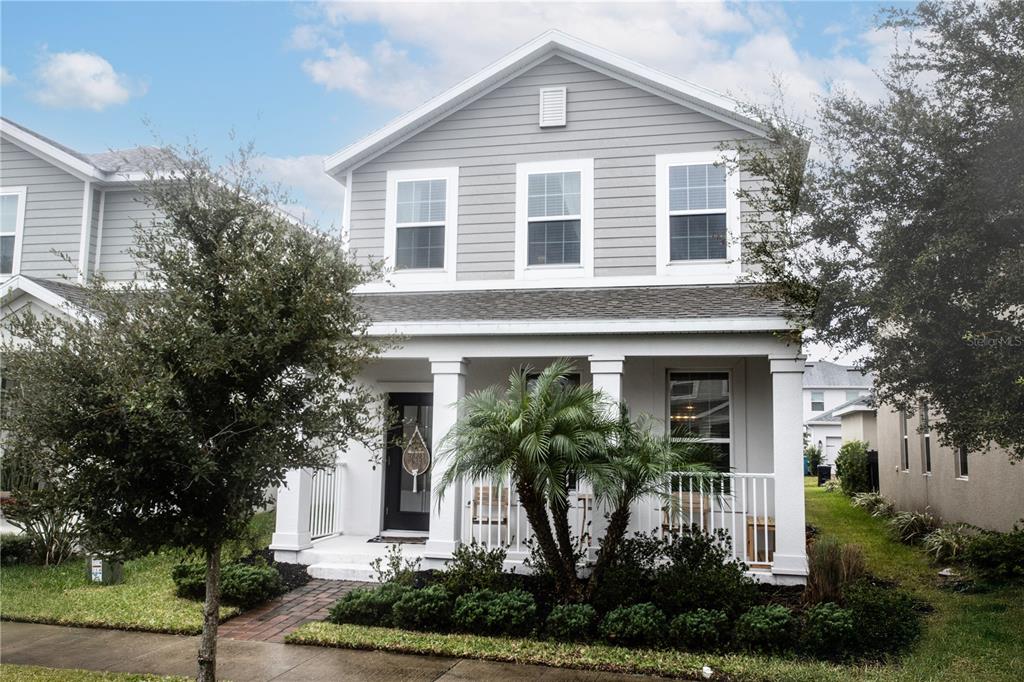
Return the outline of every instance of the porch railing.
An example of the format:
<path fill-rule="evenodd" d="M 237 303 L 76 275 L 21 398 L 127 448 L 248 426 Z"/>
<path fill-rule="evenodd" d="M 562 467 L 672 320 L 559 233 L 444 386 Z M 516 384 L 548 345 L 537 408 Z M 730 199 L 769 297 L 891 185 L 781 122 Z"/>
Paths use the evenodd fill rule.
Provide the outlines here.
<path fill-rule="evenodd" d="M 311 540 L 331 535 L 341 531 L 340 514 L 341 466 L 337 465 L 328 469 L 317 470 L 312 473 L 310 514 L 310 532 Z"/>
<path fill-rule="evenodd" d="M 666 483 L 665 492 L 637 501 L 632 511 L 631 533 L 650 532 L 662 536 L 693 525 L 709 533 L 723 531 L 728 535 L 731 554 L 754 568 L 770 567 L 775 549 L 774 495 L 774 475 L 769 473 L 686 474 L 673 474 Z M 464 483 L 463 500 L 462 538 L 464 542 L 476 542 L 489 548 L 503 546 L 512 554 L 527 551 L 531 528 L 510 480 L 480 480 Z M 595 513 L 593 496 L 587 490 L 574 490 L 570 492 L 569 529 L 581 546 L 592 545 L 591 536 Z"/>

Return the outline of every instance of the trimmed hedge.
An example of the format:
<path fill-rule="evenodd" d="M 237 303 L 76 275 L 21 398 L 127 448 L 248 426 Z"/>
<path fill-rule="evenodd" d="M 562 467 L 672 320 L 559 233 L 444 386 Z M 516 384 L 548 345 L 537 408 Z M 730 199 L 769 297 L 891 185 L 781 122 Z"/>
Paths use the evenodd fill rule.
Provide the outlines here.
<path fill-rule="evenodd" d="M 589 604 L 565 604 L 555 606 L 546 619 L 545 630 L 548 637 L 553 640 L 569 642 L 574 641 L 588 641 L 595 636 L 598 617 L 597 611 Z"/>
<path fill-rule="evenodd" d="M 379 626 L 390 626 L 392 622 L 392 614 L 395 604 L 407 594 L 413 591 L 412 587 L 396 583 L 387 583 L 375 588 L 359 588 L 350 592 L 332 606 L 329 613 L 328 620 L 333 623 Z"/>
<path fill-rule="evenodd" d="M 36 554 L 31 540 L 28 536 L 12 533 L 2 533 L 0 536 L 0 564 L 5 565 L 11 565 L 33 563 Z"/>
<path fill-rule="evenodd" d="M 221 573 L 221 598 L 224 603 L 249 608 L 267 601 L 283 593 L 284 586 L 278 571 L 273 567 L 232 563 L 223 566 Z M 178 564 L 172 570 L 172 578 L 176 586 L 176 594 L 180 597 L 198 600 L 205 600 L 205 566 L 201 564 Z"/>
<path fill-rule="evenodd" d="M 652 603 L 643 603 L 614 609 L 603 620 L 600 627 L 601 636 L 611 643 L 626 646 L 643 646 L 654 647 L 662 644 L 668 625 L 665 614 Z"/>

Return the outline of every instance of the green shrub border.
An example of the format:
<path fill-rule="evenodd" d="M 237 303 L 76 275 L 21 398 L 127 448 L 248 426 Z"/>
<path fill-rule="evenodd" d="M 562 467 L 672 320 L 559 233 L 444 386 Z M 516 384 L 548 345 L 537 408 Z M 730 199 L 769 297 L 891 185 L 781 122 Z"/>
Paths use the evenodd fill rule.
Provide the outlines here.
<path fill-rule="evenodd" d="M 702 679 L 702 669 L 707 664 L 714 672 L 712 679 L 745 682 L 781 679 L 792 680 L 849 680 L 855 668 L 820 662 L 795 660 L 791 658 L 729 654 L 718 655 L 679 651 L 620 647 L 602 644 L 563 643 L 530 639 L 459 634 L 444 634 L 413 632 L 399 629 L 315 622 L 308 623 L 286 636 L 286 643 L 364 650 L 377 650 L 398 653 L 463 658 L 584 670 L 653 675 L 689 679 Z"/>

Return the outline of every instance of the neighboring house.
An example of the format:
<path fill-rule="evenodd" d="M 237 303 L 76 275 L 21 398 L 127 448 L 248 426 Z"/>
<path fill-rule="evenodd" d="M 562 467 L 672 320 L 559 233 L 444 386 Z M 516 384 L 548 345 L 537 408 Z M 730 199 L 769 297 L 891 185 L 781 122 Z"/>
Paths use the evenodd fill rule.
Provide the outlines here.
<path fill-rule="evenodd" d="M 962 522 L 997 531 L 1008 531 L 1024 518 L 1024 465 L 1011 463 L 1005 450 L 994 446 L 984 451 L 976 452 L 939 445 L 938 436 L 927 427 L 934 418 L 923 403 L 914 414 L 901 412 L 883 404 L 877 409 L 877 430 L 881 494 L 890 499 L 902 510 L 928 510 L 946 522 Z"/>
<path fill-rule="evenodd" d="M 439 441 L 457 421 L 456 402 L 469 392 L 505 381 L 511 369 L 526 363 L 538 369 L 560 355 L 575 359 L 581 380 L 628 404 L 634 414 L 651 413 L 675 433 L 696 433 L 718 448 L 731 481 L 711 496 L 675 489 L 689 521 L 731 532 L 735 551 L 761 580 L 800 583 L 807 573 L 801 435 L 804 358 L 778 333 L 790 330 L 782 309 L 737 282 L 745 267 L 737 237 L 745 228 L 738 187 L 756 187 L 759 180 L 716 164 L 735 141 L 765 139 L 765 130 L 725 96 L 655 71 L 560 33 L 548 33 L 325 161 L 327 172 L 347 191 L 342 229 L 360 260 L 383 259 L 393 268 L 389 282 L 366 287 L 360 295 L 373 321 L 371 334 L 398 335 L 402 341 L 366 370 L 362 381 L 382 394 L 401 418 L 377 448 L 349 447 L 328 472 L 291 471 L 279 493 L 273 547 L 279 560 L 308 564 L 316 577 L 363 578 L 383 546 L 371 540 L 403 539 L 403 552 L 438 567 L 461 542 L 505 543 L 512 564 L 524 558 L 530 528 L 507 481 L 467 481 L 438 500 L 432 488 L 447 465 L 436 457 Z M 679 524 L 653 498 L 634 508 L 633 530 L 660 530 Z M 573 495 L 575 532 L 604 519 L 582 485 Z"/>
<path fill-rule="evenodd" d="M 833 410 L 832 415 L 840 419 L 842 442 L 859 441 L 865 442 L 870 450 L 876 450 L 878 445 L 877 420 L 873 394 L 866 394 Z"/>
<path fill-rule="evenodd" d="M 7 119 L 0 119 L 0 313 L 7 316 L 27 306 L 37 312 L 73 314 L 81 307 L 81 285 L 95 272 L 112 282 L 127 280 L 138 274 L 138 267 L 126 250 L 133 244 L 134 223 L 148 221 L 154 213 L 145 206 L 134 184 L 145 177 L 144 166 L 160 151 L 153 148 L 137 148 L 94 154 L 80 153 Z"/>
<path fill-rule="evenodd" d="M 824 463 L 833 464 L 843 439 L 839 416 L 835 411 L 848 407 L 871 392 L 872 376 L 854 368 L 826 361 L 807 362 L 803 382 L 803 421 L 807 444 L 821 447 Z"/>

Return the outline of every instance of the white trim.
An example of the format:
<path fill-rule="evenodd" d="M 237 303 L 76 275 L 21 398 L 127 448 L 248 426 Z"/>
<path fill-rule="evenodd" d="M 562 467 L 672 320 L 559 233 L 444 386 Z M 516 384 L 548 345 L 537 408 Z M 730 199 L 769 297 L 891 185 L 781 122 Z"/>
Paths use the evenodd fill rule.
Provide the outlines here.
<path fill-rule="evenodd" d="M 648 91 L 670 99 L 676 98 L 684 105 L 762 137 L 767 137 L 764 127 L 757 121 L 740 113 L 738 104 L 735 100 L 712 90 L 642 65 L 558 31 L 547 31 L 489 66 L 359 141 L 325 159 L 325 171 L 332 176 L 363 163 L 406 137 L 472 101 L 518 74 L 524 64 L 536 62 L 556 53 L 595 68 L 601 69 Z"/>
<path fill-rule="evenodd" d="M 742 466 L 745 471 L 750 466 L 745 446 L 745 424 L 740 435 L 735 427 L 737 421 L 735 396 L 737 395 L 735 377 L 743 372 L 737 372 L 735 365 L 730 367 L 718 366 L 706 366 L 689 367 L 674 365 L 665 368 L 664 381 L 664 411 L 667 434 L 670 439 L 676 439 L 672 434 L 671 405 L 671 394 L 669 388 L 671 373 L 711 374 L 718 373 L 726 373 L 728 384 L 729 428 L 730 438 L 700 438 L 699 441 L 711 444 L 719 444 L 724 443 L 729 446 L 729 473 L 738 468 L 737 455 L 737 443 L 743 443 L 742 454 L 743 461 Z M 745 400 L 745 384 L 743 394 Z M 745 422 L 745 411 L 743 417 Z"/>
<path fill-rule="evenodd" d="M 833 415 L 838 417 L 859 412 L 875 412 L 875 408 L 865 405 L 855 405 L 853 406 L 849 406 L 840 410 L 833 411 Z"/>
<path fill-rule="evenodd" d="M 38 283 L 22 275 L 15 275 L 0 284 L 0 305 L 6 305 L 9 299 L 13 298 L 14 294 L 19 291 L 25 294 L 29 295 L 78 320 L 83 321 L 88 318 L 79 307 Z"/>
<path fill-rule="evenodd" d="M 823 390 L 858 390 L 865 391 L 865 394 L 871 391 L 871 386 L 839 385 L 808 385 L 810 384 L 802 386 L 805 391 L 813 389 L 816 390 L 820 389 Z"/>
<path fill-rule="evenodd" d="M 444 321 L 401 321 L 372 323 L 368 331 L 369 335 L 432 336 L 535 335 L 588 334 L 692 333 L 769 332 L 788 329 L 789 324 L 783 317 L 774 318 L 727 318 L 595 320 L 556 320 L 530 319 L 507 321 L 479 320 Z"/>
<path fill-rule="evenodd" d="M 585 158 L 516 163 L 515 243 L 515 276 L 517 280 L 534 279 L 549 283 L 554 280 L 570 278 L 593 278 L 594 224 L 594 158 Z M 528 175 L 556 172 L 580 172 L 580 265 L 528 265 Z"/>
<path fill-rule="evenodd" d="M 81 225 L 81 231 L 79 248 L 78 271 L 77 279 L 79 283 L 83 284 L 87 281 L 88 252 L 90 237 L 90 230 L 92 219 L 92 194 L 93 190 L 91 181 L 84 182 L 82 209 L 83 213 Z"/>
<path fill-rule="evenodd" d="M 105 215 L 105 204 L 106 190 L 100 190 L 100 202 L 97 229 L 96 252 L 94 262 L 94 272 L 100 272 L 101 262 L 102 245 L 103 227 Z"/>
<path fill-rule="evenodd" d="M 351 206 L 353 194 L 353 174 L 350 169 L 346 175 L 345 190 L 345 196 L 342 214 L 342 224 L 341 235 L 343 248 L 345 252 L 349 252 L 350 248 L 351 228 Z"/>
<path fill-rule="evenodd" d="M 27 186 L 0 186 L 0 195 L 14 195 L 18 196 L 18 203 L 14 236 L 14 249 L 11 273 L 4 274 L 0 273 L 0 277 L 12 277 L 18 275 L 20 271 L 25 220 L 25 215 L 27 195 Z"/>
<path fill-rule="evenodd" d="M 729 153 L 718 151 L 705 151 L 655 155 L 656 173 L 656 215 L 655 219 L 656 237 L 656 274 L 663 277 L 667 275 L 703 279 L 715 275 L 732 277 L 734 281 L 742 272 L 740 259 L 741 207 L 737 192 L 740 188 L 738 171 L 734 167 L 726 166 L 726 199 L 727 255 L 725 259 L 683 261 L 672 261 L 670 245 L 669 174 L 670 167 L 691 165 L 725 163 Z M 699 213 L 719 212 L 716 209 Z"/>
<path fill-rule="evenodd" d="M 384 261 L 389 270 L 388 279 L 393 282 L 402 284 L 404 289 L 406 283 L 431 284 L 454 282 L 456 278 L 458 221 L 459 203 L 459 167 L 388 170 L 386 178 L 384 253 Z M 439 269 L 394 270 L 397 226 L 397 183 L 401 181 L 432 180 L 442 179 L 446 181 L 445 240 L 444 267 Z"/>
<path fill-rule="evenodd" d="M 67 152 L 14 124 L 0 119 L 0 131 L 19 146 L 28 147 L 32 151 L 45 156 L 76 177 L 85 181 L 106 179 L 105 174 L 93 165 Z"/>

